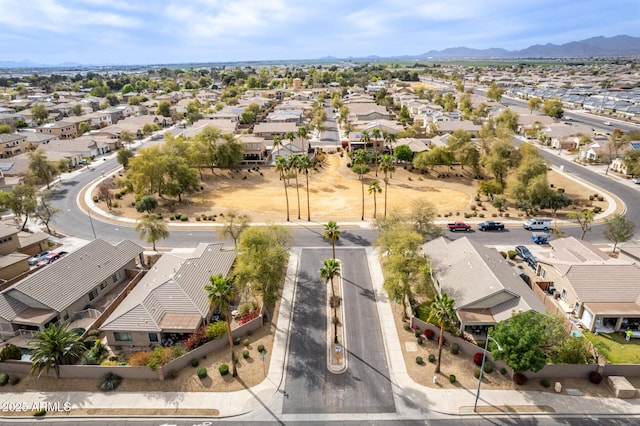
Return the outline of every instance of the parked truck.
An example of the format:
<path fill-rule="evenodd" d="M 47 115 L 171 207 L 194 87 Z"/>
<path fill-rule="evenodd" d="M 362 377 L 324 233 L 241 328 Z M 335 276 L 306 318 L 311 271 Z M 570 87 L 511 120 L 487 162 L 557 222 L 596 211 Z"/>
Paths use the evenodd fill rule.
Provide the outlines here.
<path fill-rule="evenodd" d="M 456 222 L 452 223 L 448 223 L 447 226 L 448 230 L 453 232 L 462 231 L 467 231 L 467 232 L 471 230 L 471 225 L 468 224 L 463 222 Z"/>

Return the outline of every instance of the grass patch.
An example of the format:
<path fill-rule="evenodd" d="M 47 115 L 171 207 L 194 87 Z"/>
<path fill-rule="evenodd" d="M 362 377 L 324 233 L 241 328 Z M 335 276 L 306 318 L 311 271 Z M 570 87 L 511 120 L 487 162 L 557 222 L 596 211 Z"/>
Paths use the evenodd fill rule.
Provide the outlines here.
<path fill-rule="evenodd" d="M 627 342 L 624 336 L 614 333 L 607 334 L 603 333 L 595 334 L 583 331 L 583 335 L 591 342 L 601 355 L 605 357 L 613 364 L 631 364 L 640 363 L 640 339 L 634 338 Z"/>

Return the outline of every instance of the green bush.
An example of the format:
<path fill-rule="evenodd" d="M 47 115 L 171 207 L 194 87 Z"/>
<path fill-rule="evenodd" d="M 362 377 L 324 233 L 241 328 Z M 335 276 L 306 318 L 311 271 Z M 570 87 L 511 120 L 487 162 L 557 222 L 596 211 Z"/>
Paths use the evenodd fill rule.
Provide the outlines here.
<path fill-rule="evenodd" d="M 201 379 L 207 377 L 208 373 L 206 368 L 205 367 L 201 367 L 197 369 L 197 376 Z"/>
<path fill-rule="evenodd" d="M 517 252 L 514 250 L 508 250 L 507 255 L 508 253 L 508 258 L 511 260 L 515 259 Z"/>
<path fill-rule="evenodd" d="M 9 384 L 14 385 L 18 384 L 20 382 L 20 378 L 19 376 L 15 374 L 11 374 L 9 377 Z"/>
<path fill-rule="evenodd" d="M 417 337 L 421 336 L 422 332 L 420 329 L 415 329 L 414 332 L 415 337 Z"/>
<path fill-rule="evenodd" d="M 540 382 L 541 386 L 546 387 L 544 388 L 549 388 L 551 384 L 550 383 L 548 379 L 541 379 Z"/>
<path fill-rule="evenodd" d="M 436 361 L 436 358 L 434 354 L 429 354 L 428 358 L 429 362 L 433 363 L 434 362 Z"/>
<path fill-rule="evenodd" d="M 593 212 L 597 214 L 601 212 L 602 210 L 602 208 L 598 206 L 596 206 L 593 208 Z"/>
<path fill-rule="evenodd" d="M 45 408 L 41 408 L 33 411 L 33 416 L 38 417 L 44 416 L 46 414 L 46 410 Z"/>
<path fill-rule="evenodd" d="M 416 356 L 416 363 L 419 365 L 423 365 L 424 363 L 424 361 L 422 357 L 420 356 Z"/>
<path fill-rule="evenodd" d="M 423 338 L 422 336 L 418 336 L 417 339 L 417 344 L 422 345 L 423 343 Z"/>
<path fill-rule="evenodd" d="M 218 321 L 211 324 L 206 328 L 205 333 L 206 337 L 211 340 L 219 338 L 223 336 L 227 333 L 227 325 L 225 321 Z"/>
<path fill-rule="evenodd" d="M 459 352 L 459 345 L 456 343 L 452 343 L 450 348 L 450 352 L 453 354 L 458 354 Z"/>
<path fill-rule="evenodd" d="M 226 364 L 221 364 L 218 369 L 221 376 L 224 376 L 228 374 L 229 372 L 229 366 Z"/>
<path fill-rule="evenodd" d="M 249 350 L 244 350 L 242 353 L 244 359 L 248 359 L 250 355 L 250 354 Z"/>
<path fill-rule="evenodd" d="M 259 353 L 266 352 L 264 345 L 262 345 L 262 344 L 258 346 L 257 349 Z"/>
<path fill-rule="evenodd" d="M 122 382 L 122 378 L 114 373 L 110 372 L 106 372 L 102 377 L 99 385 L 99 389 L 103 391 L 112 391 L 116 389 L 120 384 Z"/>
<path fill-rule="evenodd" d="M 478 368 L 474 369 L 474 377 L 477 379 L 479 379 L 480 375 L 480 370 L 481 369 Z"/>
<path fill-rule="evenodd" d="M 403 326 L 406 331 L 411 331 L 411 327 L 410 324 L 406 323 L 404 323 L 404 326 Z"/>
<path fill-rule="evenodd" d="M 5 386 L 9 381 L 9 375 L 5 373 L 1 373 L 0 376 L 0 386 Z"/>
<path fill-rule="evenodd" d="M 197 368 L 199 364 L 199 360 L 197 358 L 193 358 L 191 361 L 191 366 L 195 368 L 196 366 Z"/>
<path fill-rule="evenodd" d="M 488 360 L 485 360 L 484 368 L 484 373 L 489 374 L 493 372 L 494 366 L 492 362 Z"/>
<path fill-rule="evenodd" d="M 21 350 L 17 346 L 13 344 L 10 344 L 6 346 L 0 352 L 0 361 L 8 360 L 11 359 L 16 360 L 20 360 L 22 356 Z"/>
<path fill-rule="evenodd" d="M 188 216 L 183 214 L 184 215 L 181 215 L 179 219 L 181 220 L 179 221 L 188 221 Z"/>
<path fill-rule="evenodd" d="M 92 198 L 93 202 L 95 203 L 99 202 L 99 197 L 94 195 Z"/>
<path fill-rule="evenodd" d="M 234 337 L 233 339 L 233 343 L 234 345 L 238 345 L 242 342 L 241 341 L 240 337 Z"/>
<path fill-rule="evenodd" d="M 452 374 L 451 375 L 450 373 L 449 378 L 450 383 L 455 383 L 456 381 L 456 376 Z"/>
<path fill-rule="evenodd" d="M 250 343 L 249 339 L 246 339 L 246 337 L 243 341 L 243 345 L 246 347 L 247 347 L 251 344 Z"/>

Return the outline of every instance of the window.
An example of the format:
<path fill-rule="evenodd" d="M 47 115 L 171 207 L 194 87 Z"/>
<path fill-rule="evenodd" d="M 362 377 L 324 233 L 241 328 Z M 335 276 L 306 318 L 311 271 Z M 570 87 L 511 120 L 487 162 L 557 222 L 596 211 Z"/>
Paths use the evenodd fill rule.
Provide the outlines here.
<path fill-rule="evenodd" d="M 119 281 L 121 277 L 120 271 L 118 271 L 112 275 L 112 279 L 113 283 L 115 283 Z"/>
<path fill-rule="evenodd" d="M 547 271 L 543 268 L 540 268 L 540 272 L 539 275 L 543 278 L 545 278 L 546 272 Z"/>
<path fill-rule="evenodd" d="M 99 289 L 95 288 L 89 293 L 89 297 L 90 301 L 95 299 L 98 295 L 98 290 Z"/>
<path fill-rule="evenodd" d="M 158 337 L 157 333 L 149 333 L 148 335 L 150 343 L 151 342 L 158 342 Z"/>
<path fill-rule="evenodd" d="M 564 300 L 566 299 L 566 295 L 567 295 L 566 289 L 563 288 L 561 292 L 561 299 Z"/>
<path fill-rule="evenodd" d="M 121 341 L 128 342 L 133 341 L 132 334 L 129 332 L 114 332 L 114 339 L 117 341 Z"/>
<path fill-rule="evenodd" d="M 106 280 L 101 283 L 100 284 L 100 288 L 101 290 L 105 288 L 105 286 L 106 288 L 108 284 Z"/>

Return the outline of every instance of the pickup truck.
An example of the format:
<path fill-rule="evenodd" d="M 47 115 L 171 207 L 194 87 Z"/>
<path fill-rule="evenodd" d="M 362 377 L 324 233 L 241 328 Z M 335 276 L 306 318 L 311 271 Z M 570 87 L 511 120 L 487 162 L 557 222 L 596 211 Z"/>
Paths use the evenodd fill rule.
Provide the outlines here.
<path fill-rule="evenodd" d="M 448 223 L 447 226 L 448 230 L 453 232 L 460 231 L 467 231 L 467 232 L 471 230 L 471 225 L 467 224 L 463 222 L 456 222 L 452 223 Z"/>
<path fill-rule="evenodd" d="M 504 230 L 504 225 L 502 222 L 486 221 L 478 224 L 478 229 L 481 231 L 500 230 Z"/>

